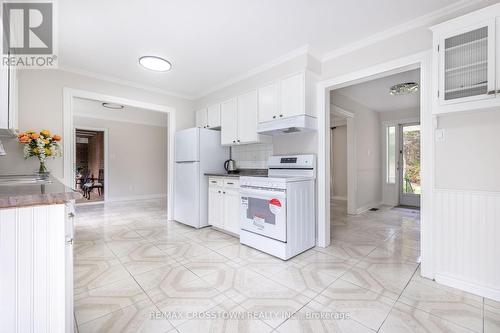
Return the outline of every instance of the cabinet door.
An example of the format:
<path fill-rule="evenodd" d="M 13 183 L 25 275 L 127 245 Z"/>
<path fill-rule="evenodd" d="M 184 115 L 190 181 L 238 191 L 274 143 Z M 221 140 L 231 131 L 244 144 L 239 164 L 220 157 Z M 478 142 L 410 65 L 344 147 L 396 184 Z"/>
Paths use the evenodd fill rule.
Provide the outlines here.
<path fill-rule="evenodd" d="M 211 225 L 222 229 L 224 226 L 223 220 L 224 218 L 223 210 L 224 204 L 224 197 L 222 192 L 222 188 L 214 186 L 210 186 L 208 196 L 208 223 Z"/>
<path fill-rule="evenodd" d="M 245 143 L 249 143 L 258 142 L 259 137 L 257 133 L 258 103 L 257 94 L 256 90 L 237 97 L 238 104 L 238 143 L 244 144 Z"/>
<path fill-rule="evenodd" d="M 221 103 L 221 145 L 232 145 L 237 144 L 238 129 L 237 112 L 237 102 L 236 97 L 225 102 Z"/>
<path fill-rule="evenodd" d="M 202 109 L 197 111 L 196 112 L 196 127 L 205 128 L 206 128 L 207 124 L 208 124 L 207 113 L 207 109 Z"/>
<path fill-rule="evenodd" d="M 239 234 L 240 230 L 240 224 L 239 222 L 240 218 L 240 198 L 239 191 L 235 189 L 230 189 L 224 188 L 224 229 L 235 234 Z"/>
<path fill-rule="evenodd" d="M 457 31 L 455 34 L 443 37 L 439 44 L 439 96 L 440 104 L 445 104 L 469 101 L 495 97 L 495 20 L 493 19 L 465 30 Z"/>
<path fill-rule="evenodd" d="M 217 128 L 221 127 L 221 106 L 220 104 L 216 104 L 208 107 L 207 114 L 208 119 L 207 120 L 208 128 Z"/>
<path fill-rule="evenodd" d="M 274 118 L 279 116 L 278 105 L 278 83 L 273 83 L 266 86 L 262 87 L 258 89 L 258 121 L 263 122 L 271 120 Z"/>
<path fill-rule="evenodd" d="M 305 77 L 304 73 L 300 73 L 281 80 L 280 85 L 280 111 L 278 115 L 279 118 L 285 118 L 287 117 L 305 114 Z"/>

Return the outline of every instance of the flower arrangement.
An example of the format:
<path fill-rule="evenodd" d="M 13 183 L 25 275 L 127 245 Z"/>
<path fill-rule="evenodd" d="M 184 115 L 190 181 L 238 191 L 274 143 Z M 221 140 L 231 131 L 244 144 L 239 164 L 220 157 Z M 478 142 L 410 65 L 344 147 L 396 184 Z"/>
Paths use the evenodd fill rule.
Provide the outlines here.
<path fill-rule="evenodd" d="M 38 158 L 40 163 L 39 172 L 41 174 L 48 174 L 47 169 L 45 165 L 45 161 L 48 156 L 53 158 L 62 156 L 60 146 L 58 142 L 62 140 L 59 135 L 51 135 L 50 131 L 44 130 L 37 132 L 30 130 L 18 134 L 18 142 L 24 145 L 24 155 L 25 159 L 32 157 Z"/>

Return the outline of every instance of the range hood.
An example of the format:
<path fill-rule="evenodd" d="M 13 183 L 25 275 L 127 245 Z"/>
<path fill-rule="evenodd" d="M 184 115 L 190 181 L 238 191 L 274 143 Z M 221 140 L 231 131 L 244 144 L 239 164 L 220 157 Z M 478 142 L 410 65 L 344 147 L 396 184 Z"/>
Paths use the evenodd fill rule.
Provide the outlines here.
<path fill-rule="evenodd" d="M 317 119 L 313 117 L 306 115 L 299 115 L 301 116 L 296 116 L 280 119 L 259 123 L 257 127 L 257 131 L 259 134 L 272 135 L 281 135 L 300 132 L 305 132 L 316 131 L 317 127 Z"/>

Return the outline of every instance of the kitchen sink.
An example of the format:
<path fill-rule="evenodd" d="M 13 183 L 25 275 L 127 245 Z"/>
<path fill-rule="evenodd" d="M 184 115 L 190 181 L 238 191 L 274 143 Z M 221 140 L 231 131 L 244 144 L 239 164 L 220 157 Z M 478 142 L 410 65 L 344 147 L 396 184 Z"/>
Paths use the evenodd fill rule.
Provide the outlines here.
<path fill-rule="evenodd" d="M 0 186 L 5 185 L 11 186 L 20 185 L 39 185 L 48 184 L 52 183 L 52 181 L 39 175 L 33 174 L 27 175 L 0 175 Z"/>

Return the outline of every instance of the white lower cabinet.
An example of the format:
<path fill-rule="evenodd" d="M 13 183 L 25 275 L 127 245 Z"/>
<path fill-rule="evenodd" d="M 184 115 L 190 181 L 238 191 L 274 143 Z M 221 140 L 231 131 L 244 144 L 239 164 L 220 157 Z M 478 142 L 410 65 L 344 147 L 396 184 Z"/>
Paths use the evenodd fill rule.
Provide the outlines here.
<path fill-rule="evenodd" d="M 209 181 L 208 201 L 209 203 L 208 213 L 209 217 L 209 224 L 217 228 L 234 234 L 239 235 L 240 225 L 239 227 L 240 211 L 239 180 L 233 178 L 211 177 Z"/>
<path fill-rule="evenodd" d="M 0 298 L 0 321 L 3 332 L 31 332 L 72 333 L 74 328 L 73 302 L 73 208 L 71 203 L 27 207 L 0 209 L 0 265 L 1 269 Z"/>

